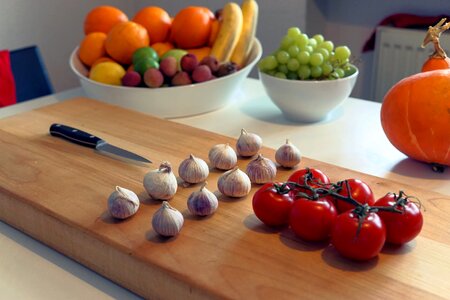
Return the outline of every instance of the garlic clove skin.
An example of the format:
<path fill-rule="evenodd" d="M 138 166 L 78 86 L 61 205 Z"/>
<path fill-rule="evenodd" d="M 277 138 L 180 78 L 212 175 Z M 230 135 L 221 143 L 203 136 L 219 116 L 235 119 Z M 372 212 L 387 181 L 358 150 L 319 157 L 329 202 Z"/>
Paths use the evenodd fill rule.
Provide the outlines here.
<path fill-rule="evenodd" d="M 191 214 L 199 216 L 205 216 L 213 214 L 217 210 L 218 206 L 218 200 L 215 194 L 210 191 L 206 188 L 206 182 L 202 186 L 199 191 L 194 191 L 189 197 L 187 201 L 187 205 L 189 210 Z"/>
<path fill-rule="evenodd" d="M 242 197 L 248 195 L 251 189 L 251 182 L 247 174 L 242 171 L 237 167 L 236 167 L 231 170 L 227 171 L 220 176 L 218 180 L 218 188 L 220 192 L 226 196 L 231 197 L 237 197 L 235 198 Z"/>
<path fill-rule="evenodd" d="M 287 139 L 285 144 L 279 147 L 276 152 L 275 155 L 275 159 L 277 163 L 283 167 L 288 168 L 292 168 L 296 166 L 300 163 L 301 159 L 301 154 L 300 150 Z"/>
<path fill-rule="evenodd" d="M 206 180 L 209 174 L 209 168 L 207 164 L 203 159 L 195 157 L 194 155 L 190 154 L 189 158 L 188 158 L 181 162 L 178 171 L 179 175 L 185 182 L 195 184 L 193 183 L 198 183 L 202 182 Z"/>
<path fill-rule="evenodd" d="M 184 218 L 182 214 L 176 209 L 169 205 L 168 201 L 163 201 L 161 206 L 154 214 L 152 218 L 152 226 L 155 231 L 159 234 L 163 236 L 169 237 L 177 235 L 180 231 L 182 227 L 184 222 Z"/>
<path fill-rule="evenodd" d="M 275 163 L 269 159 L 264 157 L 260 153 L 257 158 L 253 160 L 247 165 L 246 172 L 252 183 L 259 184 L 263 184 L 268 182 L 272 182 L 275 178 L 277 171 Z"/>
<path fill-rule="evenodd" d="M 115 191 L 111 193 L 108 199 L 107 203 L 109 212 L 114 218 L 121 219 L 125 219 L 130 217 L 136 213 L 140 205 L 139 197 L 132 191 L 118 186 L 116 186 Z"/>
<path fill-rule="evenodd" d="M 237 155 L 233 148 L 227 144 L 217 144 L 210 149 L 208 156 L 210 162 L 212 167 L 222 170 L 229 170 L 236 166 L 237 162 Z"/>
<path fill-rule="evenodd" d="M 178 187 L 177 179 L 172 170 L 171 164 L 166 161 L 161 163 L 160 167 L 145 174 L 143 182 L 144 187 L 147 192 L 151 198 L 155 199 L 164 200 L 168 200 L 172 199 L 176 192 Z"/>
<path fill-rule="evenodd" d="M 241 132 L 240 136 L 237 141 L 236 145 L 236 149 L 238 154 L 243 157 L 250 157 L 258 153 L 262 146 L 262 141 L 261 137 L 254 133 L 250 133 L 248 132 L 244 129 L 242 129 Z"/>

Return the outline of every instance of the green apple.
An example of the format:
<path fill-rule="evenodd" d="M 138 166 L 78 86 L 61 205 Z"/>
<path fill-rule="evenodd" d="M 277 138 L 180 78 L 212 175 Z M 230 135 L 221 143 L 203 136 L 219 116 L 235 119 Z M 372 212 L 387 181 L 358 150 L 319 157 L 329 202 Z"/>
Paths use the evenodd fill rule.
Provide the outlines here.
<path fill-rule="evenodd" d="M 163 54 L 161 58 L 161 59 L 165 59 L 163 58 L 171 56 L 177 59 L 178 70 L 181 70 L 180 62 L 182 57 L 188 53 L 186 50 L 180 49 L 172 49 Z"/>

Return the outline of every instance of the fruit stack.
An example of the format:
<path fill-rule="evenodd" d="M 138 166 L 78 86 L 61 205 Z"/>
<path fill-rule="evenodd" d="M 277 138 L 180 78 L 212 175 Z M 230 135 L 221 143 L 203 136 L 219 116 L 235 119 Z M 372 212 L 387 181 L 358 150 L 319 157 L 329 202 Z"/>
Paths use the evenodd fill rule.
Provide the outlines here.
<path fill-rule="evenodd" d="M 258 13 L 258 6 L 255 0 L 243 0 L 241 6 L 234 2 L 227 3 L 214 14 L 209 8 L 197 6 L 189 6 L 182 9 L 172 18 L 163 8 L 154 6 L 144 7 L 130 20 L 124 12 L 113 6 L 97 6 L 85 16 L 84 27 L 85 37 L 80 43 L 78 53 L 79 59 L 89 70 L 89 78 L 100 83 L 136 87 L 143 86 L 153 88 L 184 85 L 203 82 L 234 73 L 246 65 L 255 37 Z"/>

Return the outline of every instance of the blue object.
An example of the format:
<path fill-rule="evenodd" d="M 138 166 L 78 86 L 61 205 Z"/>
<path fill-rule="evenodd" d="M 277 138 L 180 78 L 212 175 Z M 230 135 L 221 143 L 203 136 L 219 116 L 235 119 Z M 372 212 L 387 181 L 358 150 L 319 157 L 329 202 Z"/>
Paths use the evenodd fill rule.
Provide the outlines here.
<path fill-rule="evenodd" d="M 17 102 L 23 102 L 35 98 L 52 94 L 54 90 L 50 80 L 44 63 L 37 45 L 23 48 L 10 51 L 10 56 L 12 72 L 15 80 L 16 90 L 16 96 Z"/>

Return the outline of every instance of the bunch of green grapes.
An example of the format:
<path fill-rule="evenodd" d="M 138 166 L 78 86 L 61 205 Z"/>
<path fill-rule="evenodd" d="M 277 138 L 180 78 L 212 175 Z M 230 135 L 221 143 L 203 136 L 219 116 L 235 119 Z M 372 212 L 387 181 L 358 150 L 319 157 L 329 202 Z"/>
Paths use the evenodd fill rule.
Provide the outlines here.
<path fill-rule="evenodd" d="M 356 67 L 349 62 L 351 51 L 347 46 L 339 46 L 335 47 L 332 41 L 324 39 L 323 35 L 317 34 L 310 38 L 297 27 L 291 27 L 281 41 L 279 48 L 273 53 L 261 59 L 258 65 L 261 72 L 284 79 L 303 80 L 313 79 L 313 80 L 336 79 L 346 77 L 356 72 Z"/>

